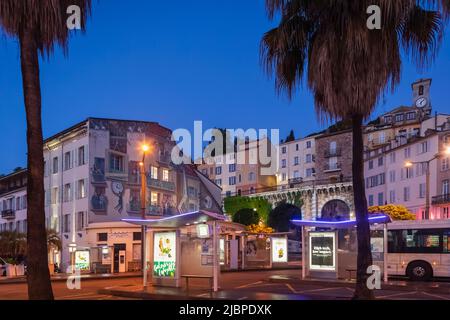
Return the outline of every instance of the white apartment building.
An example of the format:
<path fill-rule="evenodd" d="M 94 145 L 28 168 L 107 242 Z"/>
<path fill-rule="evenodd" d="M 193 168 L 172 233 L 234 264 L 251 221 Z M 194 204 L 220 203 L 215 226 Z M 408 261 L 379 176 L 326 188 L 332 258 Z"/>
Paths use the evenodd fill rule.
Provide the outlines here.
<path fill-rule="evenodd" d="M 11 230 L 16 230 L 24 234 L 27 230 L 27 210 L 26 169 L 19 169 L 14 172 L 6 176 L 0 177 L 0 232 Z"/>
<path fill-rule="evenodd" d="M 277 172 L 277 184 L 280 189 L 290 188 L 291 186 L 300 184 L 305 182 L 306 183 L 315 179 L 315 157 L 316 153 L 315 146 L 315 138 L 318 136 L 311 136 L 305 138 L 280 144 L 278 148 L 279 158 L 279 164 Z"/>
<path fill-rule="evenodd" d="M 367 153 L 364 166 L 365 172 L 367 201 L 369 206 L 391 204 L 400 204 L 406 206 L 420 220 L 426 219 L 425 213 L 426 193 L 426 162 L 435 157 L 438 153 L 442 154 L 443 150 L 440 146 L 441 135 L 449 133 L 437 131 L 429 132 L 426 136 L 414 138 L 409 143 L 394 143 L 382 149 L 381 148 Z M 437 159 L 430 162 L 430 206 L 432 197 L 442 194 L 437 184 L 442 159 Z M 439 209 L 431 206 L 429 219 L 439 219 L 443 218 Z M 412 161 L 414 164 L 409 167 L 406 164 Z"/>

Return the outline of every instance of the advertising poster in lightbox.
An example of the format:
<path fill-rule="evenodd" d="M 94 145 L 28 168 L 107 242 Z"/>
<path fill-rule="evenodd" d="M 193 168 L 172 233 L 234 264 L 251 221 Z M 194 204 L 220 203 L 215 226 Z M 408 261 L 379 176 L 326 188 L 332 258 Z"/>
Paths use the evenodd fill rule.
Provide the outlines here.
<path fill-rule="evenodd" d="M 309 237 L 310 251 L 310 270 L 325 271 L 336 271 L 336 257 L 335 253 L 336 247 L 336 234 L 332 232 L 318 232 L 316 233 L 310 233 Z"/>
<path fill-rule="evenodd" d="M 88 271 L 90 268 L 90 260 L 89 251 L 76 251 L 75 254 L 75 269 L 77 270 L 84 271 Z"/>
<path fill-rule="evenodd" d="M 384 239 L 381 237 L 371 237 L 371 248 L 372 256 L 374 261 L 383 261 L 384 259 Z"/>
<path fill-rule="evenodd" d="M 273 237 L 272 240 L 272 262 L 277 263 L 286 263 L 288 262 L 288 258 L 287 253 L 288 255 L 288 250 L 287 239 L 284 237 Z"/>
<path fill-rule="evenodd" d="M 154 256 L 153 275 L 156 277 L 163 277 L 174 278 L 176 269 L 176 232 L 154 232 Z"/>

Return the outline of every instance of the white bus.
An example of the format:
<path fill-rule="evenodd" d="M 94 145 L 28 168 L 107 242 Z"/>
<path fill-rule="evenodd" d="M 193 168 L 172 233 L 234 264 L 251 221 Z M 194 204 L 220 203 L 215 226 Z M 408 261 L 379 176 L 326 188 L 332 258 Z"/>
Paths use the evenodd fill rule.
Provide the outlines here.
<path fill-rule="evenodd" d="M 417 281 L 424 281 L 428 280 L 432 277 L 450 277 L 450 220 L 431 220 L 429 221 L 398 221 L 388 224 L 388 249 L 387 266 L 389 275 L 396 275 L 407 276 L 411 279 Z"/>

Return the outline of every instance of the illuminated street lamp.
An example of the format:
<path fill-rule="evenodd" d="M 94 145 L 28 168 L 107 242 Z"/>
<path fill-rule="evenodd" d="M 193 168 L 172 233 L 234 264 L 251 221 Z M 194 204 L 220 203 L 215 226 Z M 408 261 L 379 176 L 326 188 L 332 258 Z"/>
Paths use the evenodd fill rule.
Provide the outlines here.
<path fill-rule="evenodd" d="M 146 211 L 146 181 L 145 164 L 145 160 L 146 154 L 150 151 L 150 147 L 148 144 L 144 144 L 140 147 L 143 153 L 142 161 L 138 164 L 140 165 L 141 185 L 141 217 L 144 221 L 146 218 L 145 209 Z M 142 224 L 141 231 L 141 269 L 143 273 L 143 284 L 144 290 L 147 286 L 146 253 L 146 226 Z"/>
<path fill-rule="evenodd" d="M 435 160 L 439 159 L 443 156 L 450 156 L 450 145 L 446 145 L 448 146 L 444 146 L 444 150 L 442 153 L 438 153 L 432 158 L 426 161 L 417 161 L 419 162 L 407 161 L 405 163 L 405 167 L 410 169 L 413 165 L 418 164 L 425 165 L 426 175 L 426 194 L 425 215 L 425 219 L 428 220 L 430 216 L 429 214 L 430 210 L 430 163 Z"/>

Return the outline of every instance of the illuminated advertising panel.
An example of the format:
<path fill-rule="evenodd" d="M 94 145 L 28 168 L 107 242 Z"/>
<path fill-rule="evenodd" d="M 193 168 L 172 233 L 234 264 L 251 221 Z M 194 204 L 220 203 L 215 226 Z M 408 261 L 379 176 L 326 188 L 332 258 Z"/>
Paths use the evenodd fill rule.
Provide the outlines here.
<path fill-rule="evenodd" d="M 272 262 L 275 263 L 287 263 L 288 261 L 288 250 L 287 239 L 284 237 L 273 237 L 272 240 Z"/>
<path fill-rule="evenodd" d="M 325 271 L 336 271 L 336 237 L 335 233 L 331 232 L 313 232 L 309 234 L 309 243 L 310 247 L 309 254 L 309 264 L 310 270 Z"/>
<path fill-rule="evenodd" d="M 163 277 L 174 278 L 176 269 L 176 232 L 154 232 L 154 256 L 153 275 L 156 277 Z"/>
<path fill-rule="evenodd" d="M 84 271 L 88 271 L 90 268 L 90 260 L 89 251 L 76 251 L 75 254 L 75 269 L 77 270 Z"/>

